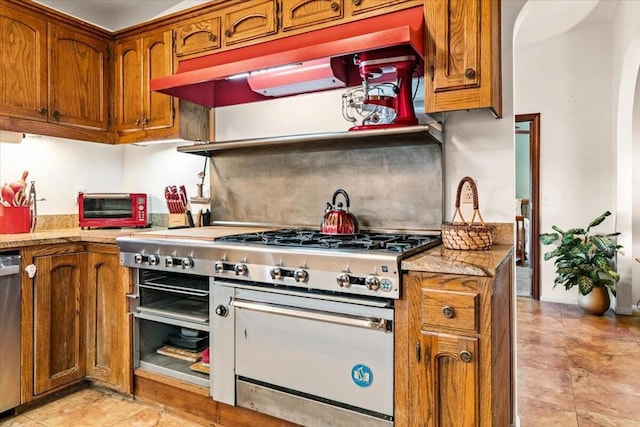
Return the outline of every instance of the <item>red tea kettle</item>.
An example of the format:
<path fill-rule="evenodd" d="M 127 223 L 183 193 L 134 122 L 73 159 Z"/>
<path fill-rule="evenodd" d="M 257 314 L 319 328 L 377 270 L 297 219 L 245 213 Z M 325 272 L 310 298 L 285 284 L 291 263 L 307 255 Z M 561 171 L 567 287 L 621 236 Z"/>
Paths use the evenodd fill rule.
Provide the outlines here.
<path fill-rule="evenodd" d="M 327 203 L 327 207 L 321 223 L 321 233 L 334 235 L 357 234 L 359 231 L 359 224 L 357 218 L 348 211 L 350 204 L 348 195 L 344 189 L 339 189 L 333 194 L 332 203 Z M 338 195 L 342 195 L 346 202 L 346 209 L 343 209 L 343 205 L 341 201 L 336 205 L 336 199 Z"/>

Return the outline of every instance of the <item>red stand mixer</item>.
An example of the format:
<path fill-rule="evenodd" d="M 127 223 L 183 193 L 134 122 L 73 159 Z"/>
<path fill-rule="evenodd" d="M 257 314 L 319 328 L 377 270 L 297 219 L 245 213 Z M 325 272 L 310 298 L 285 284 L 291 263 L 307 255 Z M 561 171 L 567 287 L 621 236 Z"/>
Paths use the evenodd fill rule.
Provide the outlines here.
<path fill-rule="evenodd" d="M 362 86 L 347 91 L 343 96 L 343 115 L 348 121 L 357 122 L 353 112 L 363 117 L 362 124 L 352 127 L 349 131 L 399 127 L 419 124 L 413 107 L 412 90 L 412 77 L 419 64 L 415 52 L 408 46 L 400 46 L 361 53 L 354 56 L 354 62 L 358 69 L 363 82 Z"/>

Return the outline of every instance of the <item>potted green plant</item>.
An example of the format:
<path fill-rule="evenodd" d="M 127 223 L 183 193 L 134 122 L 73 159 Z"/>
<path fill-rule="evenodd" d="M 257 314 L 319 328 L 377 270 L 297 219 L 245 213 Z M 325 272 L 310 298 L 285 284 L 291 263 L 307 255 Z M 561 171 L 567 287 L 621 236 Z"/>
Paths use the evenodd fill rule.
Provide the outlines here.
<path fill-rule="evenodd" d="M 616 293 L 616 285 L 619 280 L 619 275 L 615 270 L 613 260 L 621 246 L 616 243 L 614 237 L 621 234 L 617 232 L 605 235 L 597 234 L 591 234 L 591 229 L 602 223 L 612 213 L 607 211 L 591 221 L 587 228 L 575 228 L 565 231 L 554 225 L 552 229 L 556 232 L 540 234 L 540 240 L 543 245 L 547 245 L 559 242 L 558 246 L 553 250 L 544 254 L 544 261 L 555 258 L 556 276 L 554 283 L 554 288 L 561 283 L 567 291 L 575 286 L 579 288 L 578 303 L 586 313 L 602 315 L 610 307 L 609 290 L 615 297 Z"/>

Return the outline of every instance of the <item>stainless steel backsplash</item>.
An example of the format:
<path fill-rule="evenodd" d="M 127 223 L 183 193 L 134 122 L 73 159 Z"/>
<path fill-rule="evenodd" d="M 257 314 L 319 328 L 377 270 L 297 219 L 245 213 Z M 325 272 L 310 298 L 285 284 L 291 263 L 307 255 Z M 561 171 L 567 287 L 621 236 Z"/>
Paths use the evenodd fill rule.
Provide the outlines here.
<path fill-rule="evenodd" d="M 439 229 L 443 221 L 443 158 L 441 145 L 423 136 L 419 139 L 412 137 L 389 144 L 356 140 L 334 141 L 330 143 L 272 147 L 216 153 L 212 158 L 210 171 L 213 223 L 221 224 L 232 223 L 311 227 L 319 228 L 327 203 L 331 201 L 334 191 L 342 187 L 350 196 L 350 211 L 359 219 L 361 230 L 428 230 Z"/>

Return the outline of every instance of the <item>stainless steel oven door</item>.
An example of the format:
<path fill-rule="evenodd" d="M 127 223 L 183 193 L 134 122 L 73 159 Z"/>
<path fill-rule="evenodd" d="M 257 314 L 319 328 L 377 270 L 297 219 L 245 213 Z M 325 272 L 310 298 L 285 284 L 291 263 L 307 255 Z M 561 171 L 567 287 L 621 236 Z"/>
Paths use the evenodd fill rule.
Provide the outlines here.
<path fill-rule="evenodd" d="M 394 390 L 393 377 L 393 308 L 386 307 L 387 303 L 350 298 L 321 299 L 294 292 L 266 292 L 243 288 L 236 288 L 230 305 L 233 313 L 235 345 L 235 376 L 239 382 L 255 384 L 308 399 L 314 399 L 350 410 L 362 412 L 390 420 L 393 416 Z M 238 387 L 238 405 L 243 398 Z M 218 349 L 215 344 L 213 366 L 216 367 L 215 353 Z M 215 332 L 216 316 L 214 320 L 214 338 Z M 214 371 L 214 381 L 218 380 Z"/>

